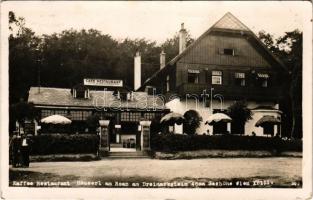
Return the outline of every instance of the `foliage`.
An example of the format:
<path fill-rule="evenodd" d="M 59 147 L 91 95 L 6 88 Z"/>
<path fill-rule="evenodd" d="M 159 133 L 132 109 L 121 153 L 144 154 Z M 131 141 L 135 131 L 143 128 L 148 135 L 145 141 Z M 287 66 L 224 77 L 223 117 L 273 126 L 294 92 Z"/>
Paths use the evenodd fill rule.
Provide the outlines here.
<path fill-rule="evenodd" d="M 185 112 L 184 117 L 184 121 L 183 125 L 184 133 L 188 134 L 189 135 L 195 134 L 196 130 L 200 125 L 200 123 L 202 120 L 202 119 L 198 112 L 194 110 L 189 110 Z"/>
<path fill-rule="evenodd" d="M 156 151 L 167 152 L 188 151 L 197 150 L 216 149 L 227 150 L 263 150 L 280 152 L 283 151 L 302 151 L 302 140 L 288 140 L 286 141 L 276 137 L 267 138 L 267 137 L 248 136 L 228 135 L 218 135 L 213 136 L 205 135 L 193 135 L 171 134 L 164 135 L 154 135 L 151 139 L 151 146 L 152 150 Z"/>
<path fill-rule="evenodd" d="M 58 154 L 62 154 L 85 153 L 96 153 L 98 148 L 99 140 L 98 136 L 95 134 L 74 134 L 70 135 L 66 134 L 43 134 L 36 136 L 32 137 L 31 154 L 34 155 Z"/>
<path fill-rule="evenodd" d="M 142 64 L 142 83 L 160 68 L 160 60 L 159 55 L 163 47 L 169 60 L 178 54 L 178 34 L 160 45 L 157 45 L 155 41 L 151 41 L 142 38 L 134 39 L 127 38 L 122 40 L 116 40 L 109 35 L 94 29 L 84 30 L 75 30 L 73 29 L 65 30 L 60 33 L 55 33 L 48 35 L 36 36 L 34 32 L 25 26 L 25 20 L 20 17 L 16 17 L 14 13 L 10 11 L 9 16 L 9 27 L 10 31 L 9 44 L 9 55 L 10 103 L 18 102 L 20 98 L 26 99 L 30 86 L 38 86 L 40 74 L 41 86 L 50 87 L 55 87 L 70 88 L 77 84 L 82 83 L 83 78 L 101 78 L 122 79 L 127 87 L 133 88 L 133 61 L 136 51 L 141 52 Z M 187 46 L 192 40 L 188 33 L 187 42 Z"/>
<path fill-rule="evenodd" d="M 36 111 L 33 104 L 31 103 L 29 103 L 22 101 L 21 102 L 14 104 L 10 107 L 10 117 L 11 117 L 13 122 L 17 121 L 21 123 L 22 123 L 27 119 L 31 120 L 35 118 L 36 114 Z"/>
<path fill-rule="evenodd" d="M 286 34 L 276 39 L 274 39 L 273 35 L 266 33 L 262 30 L 259 34 L 259 37 L 264 44 L 285 64 L 290 75 L 285 82 L 286 91 L 289 91 L 284 99 L 280 103 L 284 113 L 285 113 L 282 118 L 284 126 L 287 126 L 282 128 L 286 131 L 291 130 L 290 134 L 285 136 L 300 138 L 302 137 L 302 67 L 303 33 L 296 29 L 296 30 L 289 32 L 284 32 Z M 287 125 L 291 123 L 291 128 Z"/>
<path fill-rule="evenodd" d="M 169 61 L 175 57 L 175 56 L 179 54 L 179 33 L 175 33 L 175 35 L 171 38 L 167 39 L 161 46 L 161 47 L 164 51 L 166 54 L 167 60 Z M 191 33 L 187 30 L 186 44 L 187 48 L 194 40 L 190 34 Z"/>
<path fill-rule="evenodd" d="M 20 98 L 26 99 L 27 92 L 30 86 L 36 85 L 37 68 L 36 57 L 37 52 L 36 49 L 39 43 L 39 39 L 31 29 L 24 27 L 24 18 L 16 18 L 13 12 L 9 12 L 9 28 L 10 30 L 9 41 L 9 100 L 14 103 L 19 102 Z"/>
<path fill-rule="evenodd" d="M 93 132 L 95 133 L 97 128 L 101 125 L 99 125 L 100 116 L 98 114 L 94 114 L 89 116 L 88 116 L 86 120 L 86 123 L 89 129 L 89 132 Z"/>
<path fill-rule="evenodd" d="M 228 108 L 227 113 L 232 119 L 232 133 L 236 133 L 243 134 L 244 132 L 244 126 L 247 121 L 251 119 L 252 119 L 252 114 L 250 109 L 246 107 L 248 106 L 247 105 L 245 101 L 236 101 Z"/>

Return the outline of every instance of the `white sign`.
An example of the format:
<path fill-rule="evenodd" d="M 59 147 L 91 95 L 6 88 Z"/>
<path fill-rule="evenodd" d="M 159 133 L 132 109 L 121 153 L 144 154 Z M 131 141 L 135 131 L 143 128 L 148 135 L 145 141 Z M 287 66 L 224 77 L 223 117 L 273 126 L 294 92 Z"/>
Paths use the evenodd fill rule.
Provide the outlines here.
<path fill-rule="evenodd" d="M 116 87 L 121 87 L 123 86 L 123 82 L 122 80 L 118 80 L 102 79 L 84 79 L 84 85 L 95 86 L 99 86 Z"/>

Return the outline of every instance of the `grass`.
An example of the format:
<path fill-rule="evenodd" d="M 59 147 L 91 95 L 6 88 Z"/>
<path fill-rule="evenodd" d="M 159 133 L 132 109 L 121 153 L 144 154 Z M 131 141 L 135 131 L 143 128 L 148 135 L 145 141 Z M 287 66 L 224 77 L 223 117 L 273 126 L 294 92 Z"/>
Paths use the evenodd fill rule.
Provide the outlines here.
<path fill-rule="evenodd" d="M 288 152 L 276 153 L 268 151 L 260 151 L 240 150 L 197 150 L 193 151 L 181 151 L 169 153 L 163 152 L 155 152 L 154 157 L 154 158 L 159 159 L 171 160 L 180 159 L 188 159 L 207 158 L 253 158 L 274 157 L 302 157 L 302 153 L 300 152 Z"/>
<path fill-rule="evenodd" d="M 99 158 L 94 154 L 51 154 L 49 155 L 34 155 L 30 156 L 30 161 L 33 162 L 49 162 L 54 161 L 52 162 L 59 161 L 91 161 L 96 160 Z"/>

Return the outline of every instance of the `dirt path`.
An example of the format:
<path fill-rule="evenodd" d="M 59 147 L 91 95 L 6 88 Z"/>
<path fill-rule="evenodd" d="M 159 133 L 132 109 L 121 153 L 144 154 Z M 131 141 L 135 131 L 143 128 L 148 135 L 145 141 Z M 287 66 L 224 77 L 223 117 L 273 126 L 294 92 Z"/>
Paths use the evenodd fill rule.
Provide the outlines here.
<path fill-rule="evenodd" d="M 226 158 L 222 159 L 216 158 L 209 158 L 207 159 L 179 160 L 165 160 L 143 159 L 132 159 L 106 160 L 86 162 L 45 162 L 31 163 L 30 168 L 14 168 L 13 171 L 27 171 L 43 173 L 51 173 L 60 176 L 74 176 L 82 178 L 97 178 L 115 177 L 119 179 L 126 179 L 133 177 L 152 177 L 158 180 L 167 181 L 179 178 L 196 179 L 200 178 L 221 179 L 260 177 L 272 177 L 278 179 L 301 179 L 301 166 L 302 158 Z"/>

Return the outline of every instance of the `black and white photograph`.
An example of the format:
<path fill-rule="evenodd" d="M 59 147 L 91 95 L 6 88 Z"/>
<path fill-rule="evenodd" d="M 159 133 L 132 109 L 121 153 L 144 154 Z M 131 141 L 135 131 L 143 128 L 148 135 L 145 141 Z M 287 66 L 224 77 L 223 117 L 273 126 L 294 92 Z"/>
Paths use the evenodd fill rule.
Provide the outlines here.
<path fill-rule="evenodd" d="M 232 198 L 289 199 L 312 199 L 312 6 L 310 2 L 276 1 L 267 2 L 213 1 L 38 1 L 1 1 L 1 179 L 1 194 L 4 199 L 23 198 L 22 191 L 27 191 L 27 197 L 50 198 L 49 191 L 83 199 L 108 191 L 109 195 L 100 198 L 146 199 L 183 199 L 188 198 L 207 199 L 216 195 L 227 195 Z M 74 195 L 73 191 L 82 192 L 82 196 Z M 240 196 L 240 191 L 248 192 L 246 196 Z"/>

